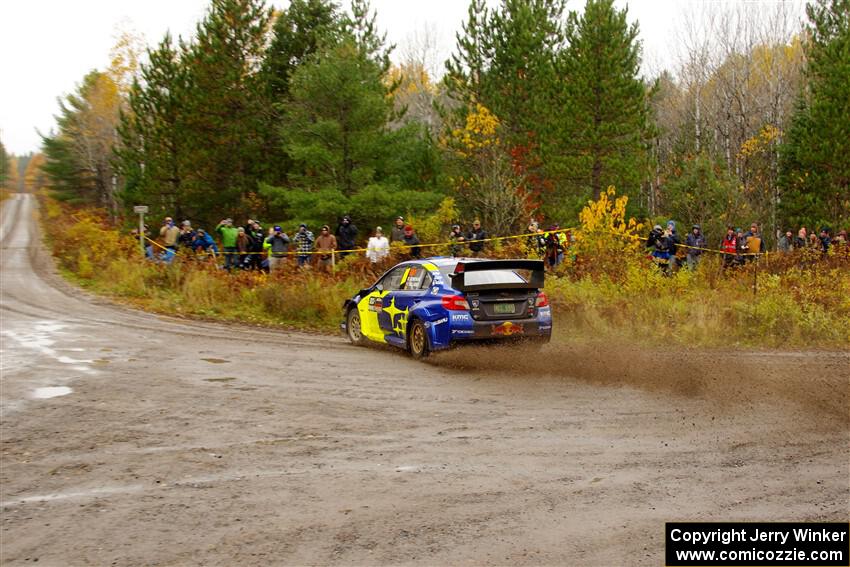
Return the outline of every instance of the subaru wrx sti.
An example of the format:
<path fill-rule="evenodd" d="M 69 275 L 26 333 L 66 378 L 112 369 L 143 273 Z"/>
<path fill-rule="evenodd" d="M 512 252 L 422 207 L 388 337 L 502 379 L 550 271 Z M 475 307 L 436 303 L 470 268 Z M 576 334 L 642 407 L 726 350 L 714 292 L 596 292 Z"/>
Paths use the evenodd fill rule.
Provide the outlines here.
<path fill-rule="evenodd" d="M 370 287 L 362 290 L 344 303 L 343 332 L 353 344 L 382 343 L 405 349 L 415 358 L 425 357 L 431 352 L 449 348 L 460 343 L 475 341 L 519 340 L 548 343 L 552 330 L 552 317 L 550 305 L 544 291 L 544 262 L 537 260 L 485 260 L 474 258 L 434 258 L 402 262 L 389 270 Z"/>

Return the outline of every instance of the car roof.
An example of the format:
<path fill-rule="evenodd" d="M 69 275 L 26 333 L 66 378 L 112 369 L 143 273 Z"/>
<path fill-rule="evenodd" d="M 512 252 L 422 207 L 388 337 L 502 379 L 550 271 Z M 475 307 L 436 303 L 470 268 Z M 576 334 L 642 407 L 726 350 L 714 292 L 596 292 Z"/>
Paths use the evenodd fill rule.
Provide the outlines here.
<path fill-rule="evenodd" d="M 412 260 L 400 263 L 399 265 L 410 264 L 418 264 L 429 263 L 433 264 L 439 268 L 442 267 L 453 267 L 460 262 L 474 262 L 481 261 L 484 259 L 478 258 L 453 257 L 447 256 L 437 256 L 416 260 Z"/>

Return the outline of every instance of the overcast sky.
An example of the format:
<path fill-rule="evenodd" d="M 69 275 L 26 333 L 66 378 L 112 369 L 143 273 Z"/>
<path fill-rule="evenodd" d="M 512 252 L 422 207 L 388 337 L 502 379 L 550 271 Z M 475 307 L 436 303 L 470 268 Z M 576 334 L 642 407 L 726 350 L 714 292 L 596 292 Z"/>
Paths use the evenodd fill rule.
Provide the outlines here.
<path fill-rule="evenodd" d="M 48 134 L 55 125 L 54 115 L 58 110 L 57 98 L 73 91 L 84 75 L 92 69 L 105 69 L 109 62 L 109 52 L 121 31 L 133 30 L 144 37 L 147 45 L 155 45 L 168 29 L 175 35 L 190 36 L 209 5 L 209 0 L 2 0 L 3 5 L 0 23 L 0 49 L 3 81 L 0 87 L 0 138 L 9 153 L 21 154 L 38 150 L 40 141 L 36 131 Z M 451 53 L 455 44 L 455 35 L 466 15 L 469 0 L 372 0 L 372 6 L 377 12 L 379 26 L 387 33 L 389 41 L 397 45 L 396 56 L 400 56 L 413 37 L 423 37 L 426 29 L 435 41 L 438 57 L 443 59 Z M 628 6 L 630 20 L 639 22 L 644 50 L 644 69 L 652 74 L 663 68 L 673 66 L 676 41 L 681 34 L 681 19 L 686 9 L 710 0 L 616 0 L 618 7 Z M 574 0 L 568 3 L 568 9 L 579 9 L 585 2 Z M 283 0 L 275 0 L 270 4 L 281 8 L 288 3 Z M 499 0 L 487 0 L 490 5 L 497 5 Z M 763 4 L 771 0 L 756 0 Z"/>

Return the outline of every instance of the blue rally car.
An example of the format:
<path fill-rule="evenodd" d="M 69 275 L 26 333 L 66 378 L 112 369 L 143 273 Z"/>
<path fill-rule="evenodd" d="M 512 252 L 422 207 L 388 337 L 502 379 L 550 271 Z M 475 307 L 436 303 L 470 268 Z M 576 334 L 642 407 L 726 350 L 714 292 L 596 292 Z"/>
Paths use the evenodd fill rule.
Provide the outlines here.
<path fill-rule="evenodd" d="M 551 308 L 542 290 L 544 283 L 544 262 L 537 260 L 483 260 L 475 258 L 435 258 L 402 262 L 389 270 L 370 288 L 364 289 L 344 303 L 344 319 L 341 328 L 353 344 L 364 344 L 370 341 L 388 344 L 407 349 L 415 359 L 427 356 L 429 352 L 448 348 L 459 342 L 506 339 L 524 339 L 548 343 L 552 329 Z"/>

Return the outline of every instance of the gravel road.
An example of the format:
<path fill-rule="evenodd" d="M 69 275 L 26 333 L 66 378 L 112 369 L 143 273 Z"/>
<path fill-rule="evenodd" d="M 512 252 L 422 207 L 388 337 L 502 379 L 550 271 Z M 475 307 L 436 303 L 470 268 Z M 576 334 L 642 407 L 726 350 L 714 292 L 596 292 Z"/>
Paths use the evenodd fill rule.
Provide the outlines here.
<path fill-rule="evenodd" d="M 2 434 L 0 564 L 9 565 L 155 565 L 382 564 L 459 565 L 662 565 L 664 521 L 847 521 L 850 509 L 850 353 L 794 353 L 650 352 L 613 345 L 546 348 L 542 352 L 475 348 L 452 351 L 422 364 L 392 350 L 351 347 L 340 338 L 180 320 L 134 311 L 90 296 L 57 279 L 39 241 L 34 197 L 18 194 L 2 204 L 2 248 L 0 430 Z"/>

